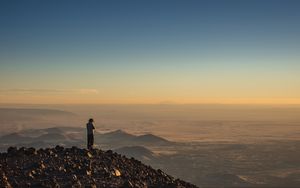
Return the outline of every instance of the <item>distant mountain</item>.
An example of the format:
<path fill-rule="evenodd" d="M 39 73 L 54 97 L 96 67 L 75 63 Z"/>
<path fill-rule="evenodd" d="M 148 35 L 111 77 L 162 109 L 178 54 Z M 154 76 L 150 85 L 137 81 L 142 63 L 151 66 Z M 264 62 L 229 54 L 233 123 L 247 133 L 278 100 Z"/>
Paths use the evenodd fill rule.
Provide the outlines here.
<path fill-rule="evenodd" d="M 24 143 L 28 143 L 33 141 L 33 138 L 24 136 L 22 134 L 18 133 L 10 133 L 12 134 L 5 135 L 1 137 L 0 138 L 0 143 L 3 144 L 9 144 Z"/>
<path fill-rule="evenodd" d="M 81 132 L 85 131 L 85 128 L 81 127 L 51 127 L 49 128 L 45 128 L 44 130 L 49 133 L 58 132 L 60 133 L 65 132 L 63 133 L 70 132 Z"/>
<path fill-rule="evenodd" d="M 84 128 L 76 127 L 50 127 L 52 128 L 38 129 L 27 129 L 19 131 L 20 134 L 32 137 L 36 137 L 40 136 L 44 134 L 61 134 L 76 133 L 78 133 L 76 132 L 84 134 L 82 133 L 86 130 Z"/>
<path fill-rule="evenodd" d="M 171 142 L 163 138 L 156 136 L 152 134 L 146 134 L 144 135 L 138 136 L 133 139 L 133 141 L 141 144 L 147 144 L 151 143 L 160 144 L 170 144 Z"/>
<path fill-rule="evenodd" d="M 45 147 L 54 146 L 58 144 L 69 145 L 69 146 L 76 145 L 80 145 L 81 141 L 78 142 L 78 140 L 74 139 L 75 140 L 68 138 L 63 134 L 55 133 L 48 133 L 40 135 L 41 136 L 33 137 L 25 136 L 19 133 L 14 133 L 6 135 L 0 137 L 0 150 L 2 147 L 2 150 L 9 146 L 10 145 L 12 145 L 20 147 L 24 146 L 25 147 L 34 147 L 41 148 Z"/>
<path fill-rule="evenodd" d="M 106 133 L 99 135 L 102 137 L 100 138 L 109 142 L 112 141 L 116 142 L 114 141 L 128 141 L 133 139 L 137 136 L 128 133 L 122 130 L 118 130 L 114 131 Z"/>
<path fill-rule="evenodd" d="M 45 132 L 49 134 L 60 134 L 64 132 L 61 128 L 57 127 L 51 127 L 53 128 L 48 128 L 44 129 Z"/>
<path fill-rule="evenodd" d="M 45 134 L 48 132 L 44 130 L 46 129 L 26 129 L 24 130 L 18 131 L 18 133 L 24 136 L 31 137 L 37 137 L 43 135 L 41 134 Z"/>
<path fill-rule="evenodd" d="M 45 134 L 44 134 L 38 137 L 34 138 L 34 140 L 38 141 L 42 140 L 40 141 L 51 142 L 66 141 L 67 139 L 65 135 L 58 133 L 47 133 Z"/>
<path fill-rule="evenodd" d="M 37 129 L 32 129 L 22 130 L 18 132 L 14 133 L 7 134 L 0 137 L 0 150 L 2 151 L 6 150 L 8 146 L 29 147 L 43 148 L 48 147 L 52 147 L 59 144 L 59 145 L 70 146 L 78 146 L 83 147 L 84 143 L 83 139 L 78 139 L 78 137 L 74 135 L 77 131 L 83 131 L 84 129 L 83 128 L 61 127 L 53 127 L 55 128 Z M 77 134 L 81 134 L 83 138 L 83 132 Z"/>
<path fill-rule="evenodd" d="M 127 147 L 123 147 L 119 148 L 113 150 L 116 152 L 122 154 L 128 157 L 133 157 L 140 160 L 151 160 L 155 158 L 155 154 L 150 150 L 145 147 L 139 146 L 125 146 Z"/>

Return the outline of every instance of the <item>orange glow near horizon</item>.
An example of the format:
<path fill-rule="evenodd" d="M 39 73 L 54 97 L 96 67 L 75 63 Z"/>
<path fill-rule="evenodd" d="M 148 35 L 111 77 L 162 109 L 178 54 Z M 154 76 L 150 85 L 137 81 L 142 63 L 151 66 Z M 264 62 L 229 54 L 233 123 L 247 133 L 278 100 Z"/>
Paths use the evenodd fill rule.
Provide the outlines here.
<path fill-rule="evenodd" d="M 0 96 L 0 104 L 236 104 L 259 105 L 295 105 L 300 105 L 300 98 L 199 98 L 170 98 L 166 99 L 154 98 L 119 98 L 121 99 L 113 98 L 107 98 L 96 96 L 37 96 L 20 95 L 16 96 Z"/>

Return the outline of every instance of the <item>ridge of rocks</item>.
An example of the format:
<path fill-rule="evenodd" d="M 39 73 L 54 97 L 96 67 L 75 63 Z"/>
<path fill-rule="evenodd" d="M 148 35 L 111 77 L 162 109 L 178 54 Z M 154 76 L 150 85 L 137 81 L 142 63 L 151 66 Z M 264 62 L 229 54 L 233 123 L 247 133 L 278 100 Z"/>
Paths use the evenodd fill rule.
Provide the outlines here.
<path fill-rule="evenodd" d="M 66 148 L 59 146 L 53 148 L 40 149 L 30 148 L 21 148 L 11 147 L 4 153 L 0 153 L 0 187 L 50 187 L 103 187 L 114 188 L 118 187 L 131 188 L 181 188 L 195 188 L 195 185 L 176 179 L 160 170 L 156 170 L 148 166 L 133 158 L 128 158 L 110 150 L 104 151 L 97 149 L 88 150 L 75 147 L 70 148 Z"/>

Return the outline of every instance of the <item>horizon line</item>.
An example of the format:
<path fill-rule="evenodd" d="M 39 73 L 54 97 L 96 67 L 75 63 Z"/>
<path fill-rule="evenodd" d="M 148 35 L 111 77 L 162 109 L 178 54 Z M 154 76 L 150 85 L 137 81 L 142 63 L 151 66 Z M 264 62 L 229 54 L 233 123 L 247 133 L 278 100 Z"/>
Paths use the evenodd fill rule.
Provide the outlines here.
<path fill-rule="evenodd" d="M 171 105 L 169 106 L 175 105 L 173 106 L 179 105 L 177 106 L 184 105 L 221 105 L 228 106 L 232 105 L 241 106 L 299 106 L 300 108 L 300 103 L 0 103 L 0 108 L 2 104 L 3 105 L 48 105 L 52 106 L 57 105 Z"/>

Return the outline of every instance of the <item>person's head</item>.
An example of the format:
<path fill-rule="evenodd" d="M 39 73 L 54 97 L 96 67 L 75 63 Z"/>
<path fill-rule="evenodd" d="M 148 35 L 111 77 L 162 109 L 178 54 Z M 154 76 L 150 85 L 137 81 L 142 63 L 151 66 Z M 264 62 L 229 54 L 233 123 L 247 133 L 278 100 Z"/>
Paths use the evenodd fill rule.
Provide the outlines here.
<path fill-rule="evenodd" d="M 94 121 L 91 117 L 89 120 L 89 123 L 93 123 Z"/>

